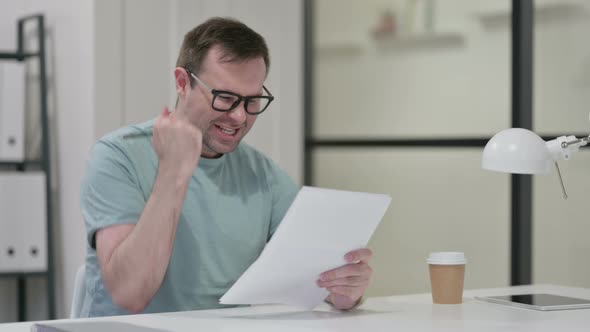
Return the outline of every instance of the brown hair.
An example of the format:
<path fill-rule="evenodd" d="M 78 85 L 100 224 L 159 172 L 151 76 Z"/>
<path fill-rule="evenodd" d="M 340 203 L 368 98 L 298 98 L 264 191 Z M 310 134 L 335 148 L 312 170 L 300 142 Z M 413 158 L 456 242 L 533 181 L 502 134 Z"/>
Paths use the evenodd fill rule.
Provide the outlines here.
<path fill-rule="evenodd" d="M 218 45 L 222 47 L 223 56 L 220 60 L 229 62 L 247 60 L 253 59 L 257 57 L 262 57 L 266 65 L 267 73 L 270 65 L 269 52 L 264 38 L 259 34 L 240 21 L 231 18 L 213 17 L 191 30 L 185 36 L 179 54 L 177 61 L 176 66 L 186 68 L 195 73 L 199 74 L 203 62 L 209 50 L 214 46 Z"/>

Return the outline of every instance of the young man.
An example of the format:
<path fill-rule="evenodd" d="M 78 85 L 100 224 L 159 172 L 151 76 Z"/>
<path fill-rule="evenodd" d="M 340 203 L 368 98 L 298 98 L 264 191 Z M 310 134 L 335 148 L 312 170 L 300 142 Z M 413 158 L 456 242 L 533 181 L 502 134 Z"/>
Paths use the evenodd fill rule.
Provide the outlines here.
<path fill-rule="evenodd" d="M 272 235 L 294 198 L 298 189 L 289 177 L 270 160 L 241 141 L 252 127 L 258 115 L 265 111 L 274 98 L 264 84 L 269 67 L 268 49 L 263 38 L 245 25 L 232 19 L 213 18 L 198 26 L 185 36 L 174 72 L 178 102 L 173 112 L 166 109 L 153 121 L 120 129 L 101 138 L 92 149 L 81 191 L 81 205 L 89 244 L 86 262 L 86 298 L 81 311 L 82 316 L 98 316 L 145 312 L 157 312 L 219 308 L 218 300 L 257 258 Z M 327 300 L 340 309 L 349 309 L 358 302 L 368 284 L 371 272 L 368 262 L 372 254 L 367 248 L 345 254 L 349 264 L 318 276 L 318 286 L 327 288 L 331 293 Z"/>

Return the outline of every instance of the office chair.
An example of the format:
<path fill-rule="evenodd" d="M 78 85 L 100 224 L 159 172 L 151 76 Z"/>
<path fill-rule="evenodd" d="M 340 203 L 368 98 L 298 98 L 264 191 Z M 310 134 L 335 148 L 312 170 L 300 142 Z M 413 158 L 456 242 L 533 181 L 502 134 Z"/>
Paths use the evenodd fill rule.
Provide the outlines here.
<path fill-rule="evenodd" d="M 74 289 L 71 309 L 70 314 L 70 318 L 79 318 L 81 309 L 83 305 L 86 293 L 85 284 L 85 263 L 79 267 L 75 277 L 74 285 Z"/>

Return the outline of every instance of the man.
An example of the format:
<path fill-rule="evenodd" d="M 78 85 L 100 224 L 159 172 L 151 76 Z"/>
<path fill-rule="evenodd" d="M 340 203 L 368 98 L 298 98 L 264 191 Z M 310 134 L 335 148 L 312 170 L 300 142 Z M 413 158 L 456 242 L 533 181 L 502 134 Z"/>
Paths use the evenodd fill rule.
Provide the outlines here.
<path fill-rule="evenodd" d="M 251 128 L 261 112 L 265 111 L 274 98 L 264 84 L 269 66 L 268 49 L 263 38 L 245 25 L 232 19 L 213 18 L 194 28 L 185 36 L 174 72 L 178 101 L 172 113 L 165 109 L 155 120 L 118 130 L 100 139 L 91 150 L 81 194 L 82 212 L 85 220 L 89 247 L 86 262 L 86 298 L 81 311 L 82 316 L 98 316 L 145 312 L 156 312 L 218 308 L 220 298 L 259 255 L 282 219 L 298 190 L 290 178 L 269 159 L 241 141 Z M 345 255 L 349 264 L 318 276 L 317 286 L 327 288 L 331 293 L 326 300 L 339 309 L 350 309 L 360 300 L 369 281 L 371 270 L 367 263 L 372 255 L 369 249 L 359 249 Z"/>

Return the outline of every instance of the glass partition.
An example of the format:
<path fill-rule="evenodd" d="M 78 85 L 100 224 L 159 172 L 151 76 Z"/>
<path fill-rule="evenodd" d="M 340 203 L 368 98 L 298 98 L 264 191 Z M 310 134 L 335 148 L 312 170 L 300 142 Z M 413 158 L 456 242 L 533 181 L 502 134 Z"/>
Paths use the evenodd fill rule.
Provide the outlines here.
<path fill-rule="evenodd" d="M 497 6 L 481 5 L 491 1 L 448 1 L 316 0 L 315 5 L 314 72 L 315 100 L 313 119 L 314 138 L 367 138 L 380 139 L 403 138 L 474 137 L 489 136 L 510 125 L 510 48 L 509 1 L 495 1 Z M 507 21 L 500 27 L 489 23 L 489 15 L 504 15 Z"/>
<path fill-rule="evenodd" d="M 307 138 L 309 184 L 332 188 L 392 194 L 393 204 L 369 244 L 376 251 L 372 266 L 375 272 L 369 295 L 386 295 L 429 291 L 426 257 L 430 251 L 449 250 L 464 250 L 469 260 L 466 281 L 466 288 L 505 286 L 510 283 L 510 176 L 480 170 L 481 152 L 486 141 L 495 133 L 511 126 L 511 0 L 463 0 L 443 1 L 427 0 L 312 0 L 312 100 Z"/>
<path fill-rule="evenodd" d="M 509 285 L 509 203 L 509 175 L 487 172 L 479 168 L 481 156 L 480 150 L 471 148 L 426 148 L 420 149 L 388 148 L 361 149 L 357 148 L 317 148 L 314 157 L 314 172 L 318 179 L 316 186 L 346 190 L 382 193 L 392 195 L 392 202 L 389 209 L 370 242 L 375 255 L 372 263 L 374 274 L 368 296 L 429 292 L 429 279 L 426 260 L 430 251 L 464 251 L 468 259 L 465 288 L 477 288 Z"/>
<path fill-rule="evenodd" d="M 534 101 L 534 130 L 549 139 L 564 135 L 587 136 L 590 132 L 590 123 L 588 116 L 590 109 L 590 45 L 587 41 L 587 33 L 590 29 L 590 3 L 583 1 L 536 1 L 535 6 Z M 569 198 L 563 200 L 556 172 L 548 176 L 534 176 L 533 207 L 534 218 L 533 237 L 533 278 L 535 283 L 548 283 L 584 287 L 590 287 L 590 260 L 587 255 L 590 250 L 590 218 L 588 218 L 588 190 L 590 186 L 590 149 L 587 147 L 573 156 L 571 160 L 559 162 Z"/>

